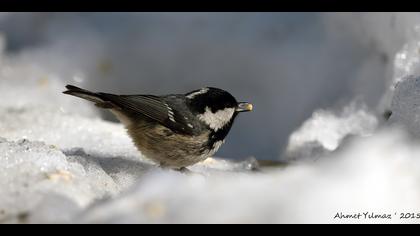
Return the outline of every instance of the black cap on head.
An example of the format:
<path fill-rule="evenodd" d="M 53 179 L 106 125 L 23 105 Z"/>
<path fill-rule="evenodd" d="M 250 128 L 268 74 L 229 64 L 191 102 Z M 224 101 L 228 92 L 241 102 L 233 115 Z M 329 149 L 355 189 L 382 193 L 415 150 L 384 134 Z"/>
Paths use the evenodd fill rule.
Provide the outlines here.
<path fill-rule="evenodd" d="M 228 92 L 218 88 L 207 87 L 197 90 L 193 91 L 189 93 L 185 94 L 189 102 L 188 103 L 191 109 L 199 113 L 204 113 L 207 106 L 214 113 L 220 110 L 227 108 L 236 108 L 238 105 L 238 103 L 234 97 Z"/>

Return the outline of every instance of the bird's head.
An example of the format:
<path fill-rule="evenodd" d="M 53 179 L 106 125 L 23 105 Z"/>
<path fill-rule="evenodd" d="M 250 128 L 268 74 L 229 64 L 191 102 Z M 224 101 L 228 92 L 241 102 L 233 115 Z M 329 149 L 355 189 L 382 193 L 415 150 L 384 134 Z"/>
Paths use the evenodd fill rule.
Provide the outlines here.
<path fill-rule="evenodd" d="M 242 112 L 251 111 L 253 108 L 252 104 L 245 102 L 239 102 L 228 92 L 221 89 L 210 87 L 206 87 L 201 89 L 195 90 L 186 94 L 187 103 L 190 108 L 200 120 L 210 127 L 212 130 L 216 132 L 221 129 L 230 128 L 231 125 L 238 113 Z"/>

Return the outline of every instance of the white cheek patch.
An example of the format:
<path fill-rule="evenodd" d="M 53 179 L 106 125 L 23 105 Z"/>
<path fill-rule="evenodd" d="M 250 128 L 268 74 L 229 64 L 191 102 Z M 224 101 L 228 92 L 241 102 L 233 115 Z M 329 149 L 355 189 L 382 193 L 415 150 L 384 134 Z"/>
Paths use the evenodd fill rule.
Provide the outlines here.
<path fill-rule="evenodd" d="M 226 108 L 222 110 L 220 110 L 215 113 L 213 113 L 209 107 L 206 107 L 205 113 L 203 114 L 198 115 L 198 118 L 205 123 L 211 128 L 216 131 L 219 129 L 224 127 L 231 119 L 236 109 L 232 108 Z"/>
<path fill-rule="evenodd" d="M 207 88 L 203 88 L 198 91 L 190 94 L 186 96 L 187 98 L 192 99 L 196 96 L 198 95 L 207 93 L 209 89 Z"/>

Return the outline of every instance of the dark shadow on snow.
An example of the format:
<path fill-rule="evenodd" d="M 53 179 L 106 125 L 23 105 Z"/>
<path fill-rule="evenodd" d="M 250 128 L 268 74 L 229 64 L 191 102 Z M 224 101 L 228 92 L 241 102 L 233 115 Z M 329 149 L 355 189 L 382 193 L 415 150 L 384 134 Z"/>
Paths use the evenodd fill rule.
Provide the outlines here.
<path fill-rule="evenodd" d="M 73 162 L 77 162 L 86 168 L 94 166 L 100 167 L 102 169 L 110 176 L 114 179 L 115 176 L 122 173 L 126 175 L 129 175 L 139 179 L 139 178 L 150 170 L 157 168 L 156 166 L 148 163 L 143 162 L 140 160 L 132 160 L 120 157 L 104 156 L 103 154 L 87 153 L 81 148 L 73 148 L 68 150 L 63 150 L 63 153 L 67 156 L 69 161 Z"/>

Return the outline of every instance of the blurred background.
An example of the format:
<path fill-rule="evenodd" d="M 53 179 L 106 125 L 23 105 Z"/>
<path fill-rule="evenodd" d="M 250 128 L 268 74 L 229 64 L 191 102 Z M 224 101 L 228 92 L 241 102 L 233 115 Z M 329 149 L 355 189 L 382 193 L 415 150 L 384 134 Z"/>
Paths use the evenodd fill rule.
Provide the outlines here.
<path fill-rule="evenodd" d="M 334 109 L 357 98 L 380 115 L 389 105 L 388 91 L 393 82 L 394 55 L 400 50 L 409 35 L 408 30 L 419 18 L 419 13 L 0 13 L 0 31 L 5 40 L 4 51 L 10 57 L 30 61 L 59 75 L 65 82 L 94 90 L 130 94 L 154 94 L 183 93 L 205 86 L 219 87 L 231 92 L 238 100 L 253 102 L 254 112 L 245 114 L 238 118 L 226 142 L 217 155 L 225 158 L 242 159 L 253 156 L 259 159 L 282 159 L 290 134 L 309 118 L 316 109 L 323 108 Z M 115 121 L 112 117 L 104 113 L 103 118 Z"/>

